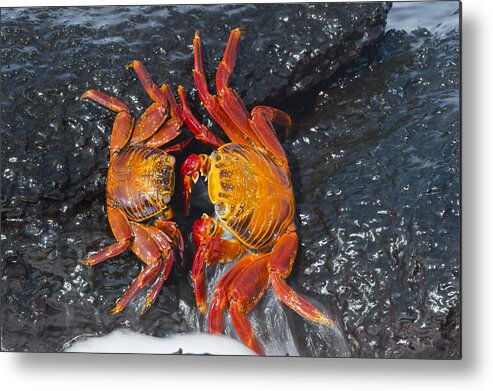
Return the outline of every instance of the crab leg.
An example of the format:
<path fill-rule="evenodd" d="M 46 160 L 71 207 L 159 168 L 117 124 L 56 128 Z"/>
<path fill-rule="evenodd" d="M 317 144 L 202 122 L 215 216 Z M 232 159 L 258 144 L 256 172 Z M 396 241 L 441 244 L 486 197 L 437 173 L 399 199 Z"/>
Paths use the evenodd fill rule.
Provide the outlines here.
<path fill-rule="evenodd" d="M 247 137 L 258 145 L 260 145 L 260 141 L 257 136 L 252 130 L 249 124 L 249 117 L 245 106 L 242 100 L 234 90 L 230 89 L 228 85 L 236 64 L 236 60 L 238 55 L 240 39 L 243 34 L 240 29 L 234 29 L 231 33 L 222 59 L 216 72 L 216 87 L 219 98 L 219 103 L 221 107 L 231 120 Z"/>
<path fill-rule="evenodd" d="M 242 33 L 240 29 L 235 29 L 231 33 L 221 62 L 216 73 L 216 86 L 219 98 L 212 95 L 208 92 L 203 66 L 202 53 L 202 44 L 197 32 L 194 41 L 194 76 L 199 95 L 207 110 L 223 129 L 233 142 L 241 144 L 254 143 L 265 148 L 275 157 L 281 160 L 282 164 L 287 166 L 287 160 L 283 149 L 272 126 L 272 121 L 288 128 L 292 124 L 288 115 L 281 110 L 265 106 L 254 108 L 250 116 L 243 102 L 236 92 L 228 86 L 232 74 L 235 66 L 239 47 L 239 43 Z"/>
<path fill-rule="evenodd" d="M 118 113 L 121 112 L 125 112 L 129 113 L 128 106 L 116 98 L 110 96 L 102 92 L 95 90 L 91 89 L 83 93 L 80 99 L 89 99 L 108 109 Z"/>
<path fill-rule="evenodd" d="M 146 140 L 156 133 L 158 129 L 162 126 L 167 118 L 167 108 L 158 102 L 155 102 L 149 106 L 137 121 L 131 139 L 131 144 L 137 144 Z"/>
<path fill-rule="evenodd" d="M 276 294 L 281 300 L 286 305 L 303 317 L 313 322 L 321 324 L 330 327 L 334 327 L 334 321 L 328 317 L 321 311 L 286 284 L 283 280 L 289 276 L 295 259 L 298 245 L 298 237 L 295 231 L 287 233 L 280 237 L 273 248 L 269 266 L 270 268 L 270 282 Z"/>
<path fill-rule="evenodd" d="M 157 275 L 161 267 L 160 262 L 156 262 L 149 265 L 145 268 L 140 273 L 117 303 L 109 312 L 112 315 L 120 312 L 124 309 L 143 287 L 150 283 Z"/>
<path fill-rule="evenodd" d="M 162 263 L 172 264 L 173 257 L 168 244 L 167 248 L 163 248 L 166 238 L 159 235 L 156 227 L 150 234 L 151 228 L 138 223 L 130 222 L 134 238 L 131 247 L 132 251 L 147 265 L 135 279 L 116 305 L 110 312 L 112 314 L 122 311 L 126 306 L 137 294 L 141 290 L 155 278 L 156 278 L 161 270 L 166 270 Z M 152 304 L 151 299 L 158 294 L 152 292 L 147 298 L 143 310 L 144 311 Z"/>
<path fill-rule="evenodd" d="M 119 112 L 114 121 L 110 142 L 110 164 L 117 155 L 120 150 L 126 145 L 130 138 L 132 132 L 134 120 L 132 116 L 128 113 L 124 112 Z"/>
<path fill-rule="evenodd" d="M 254 334 L 253 330 L 247 316 L 256 305 L 267 289 L 269 284 L 269 277 L 268 262 L 269 255 L 265 255 L 258 258 L 244 268 L 234 281 L 230 289 L 230 303 L 229 310 L 234 328 L 243 342 L 258 354 L 263 355 L 263 350 Z"/>
<path fill-rule="evenodd" d="M 144 304 L 141 310 L 142 316 L 150 308 L 157 298 L 170 272 L 173 263 L 172 259 L 167 262 L 163 261 L 159 263 L 161 263 L 161 267 L 158 272 L 155 280 L 150 288 Z"/>
<path fill-rule="evenodd" d="M 173 94 L 168 85 L 164 84 L 161 87 L 161 91 L 164 95 L 169 105 L 171 117 L 162 127 L 145 142 L 146 146 L 157 148 L 173 140 L 181 133 L 184 120 L 183 111 L 177 103 Z"/>
<path fill-rule="evenodd" d="M 162 149 L 162 151 L 170 154 L 182 152 L 193 140 L 195 136 L 192 136 L 180 143 L 178 143 Z"/>
<path fill-rule="evenodd" d="M 241 145 L 251 144 L 251 142 L 242 131 L 224 110 L 219 102 L 217 97 L 213 95 L 209 92 L 203 64 L 202 43 L 198 32 L 196 32 L 193 42 L 194 48 L 194 79 L 200 99 L 209 113 L 224 131 L 233 143 L 243 144 Z"/>
<path fill-rule="evenodd" d="M 182 106 L 183 112 L 184 120 L 187 126 L 197 139 L 214 148 L 217 148 L 225 143 L 218 137 L 198 121 L 191 111 L 187 100 L 185 92 L 182 86 L 178 86 L 178 92 Z"/>
<path fill-rule="evenodd" d="M 206 265 L 211 265 L 215 263 L 225 263 L 236 259 L 243 254 L 244 249 L 239 242 L 232 240 L 231 241 L 217 238 L 212 238 L 209 240 L 205 240 L 203 244 L 197 249 L 192 266 L 192 277 L 197 306 L 202 313 L 206 313 L 206 294 L 205 273 Z"/>
<path fill-rule="evenodd" d="M 232 268 L 225 273 L 217 285 L 213 295 L 209 310 L 209 332 L 212 334 L 221 334 L 223 327 L 223 312 L 229 302 L 229 295 L 230 287 L 235 278 L 242 272 L 245 267 L 258 258 L 257 254 L 248 254 L 234 265 Z"/>
<path fill-rule="evenodd" d="M 241 30 L 237 29 L 232 31 L 222 60 L 218 68 L 216 75 L 216 86 L 218 91 L 220 104 L 224 110 L 235 123 L 250 139 L 266 148 L 275 156 L 287 164 L 287 160 L 283 149 L 277 138 L 276 134 L 272 126 L 271 120 L 283 126 L 288 127 L 292 124 L 288 115 L 280 110 L 264 106 L 260 106 L 253 109 L 250 117 L 247 112 L 243 102 L 236 92 L 228 86 L 231 75 L 234 69 L 238 52 L 240 38 L 242 34 Z"/>
<path fill-rule="evenodd" d="M 104 93 L 96 90 L 87 90 L 81 97 L 81 99 L 90 99 L 102 106 L 118 113 L 114 121 L 110 143 L 110 163 L 116 155 L 127 143 L 131 135 L 133 127 L 133 118 L 129 113 L 129 109 L 123 102 Z"/>
<path fill-rule="evenodd" d="M 142 85 L 154 103 L 149 106 L 138 120 L 135 127 L 131 140 L 131 144 L 136 144 L 144 141 L 148 139 L 152 136 L 162 127 L 156 139 L 150 142 L 150 146 L 162 145 L 176 137 L 181 124 L 175 109 L 175 118 L 170 119 L 171 124 L 163 125 L 168 116 L 167 111 L 172 102 L 169 101 L 166 90 L 169 90 L 169 86 L 165 85 L 160 89 L 154 82 L 148 72 L 140 61 L 134 61 L 126 66 L 134 69 Z"/>
<path fill-rule="evenodd" d="M 157 228 L 165 233 L 170 238 L 169 242 L 178 250 L 182 260 L 184 257 L 184 240 L 181 232 L 178 227 L 177 223 L 169 220 L 173 217 L 173 213 L 170 208 L 167 209 L 168 214 L 161 218 L 159 218 L 152 224 Z"/>
<path fill-rule="evenodd" d="M 294 225 L 288 228 L 288 232 L 281 236 L 271 252 L 260 256 L 253 254 L 248 255 L 227 272 L 220 281 L 214 293 L 209 312 L 209 329 L 211 333 L 221 333 L 223 320 L 222 311 L 229 304 L 229 310 L 234 327 L 243 342 L 259 354 L 264 354 L 255 336 L 247 317 L 263 295 L 270 283 L 272 285 L 275 293 L 284 303 L 306 319 L 330 327 L 334 327 L 334 322 L 321 311 L 287 285 L 284 281 L 290 274 L 298 246 L 298 239 Z"/>
<path fill-rule="evenodd" d="M 282 160 L 286 167 L 288 166 L 287 158 L 274 129 L 271 122 L 277 123 L 287 128 L 291 127 L 291 119 L 287 114 L 280 110 L 265 106 L 257 106 L 252 111 L 252 119 L 249 121 L 252 128 L 261 141 L 261 145 L 265 146 L 274 156 Z"/>
<path fill-rule="evenodd" d="M 268 255 L 259 256 L 256 254 L 249 254 L 232 267 L 222 278 L 216 288 L 209 312 L 209 331 L 213 334 L 217 334 L 221 333 L 223 325 L 223 311 L 228 304 L 233 325 L 238 335 L 243 342 L 258 354 L 263 355 L 263 349 L 254 334 L 251 325 L 247 318 L 247 314 L 253 309 L 264 293 L 268 286 L 268 272 L 266 259 Z"/>
<path fill-rule="evenodd" d="M 219 95 L 222 95 L 224 89 L 227 88 L 231 76 L 235 67 L 236 61 L 238 55 L 240 39 L 243 33 L 240 29 L 234 29 L 230 34 L 228 42 L 221 62 L 220 63 L 216 72 L 216 88 Z"/>
<path fill-rule="evenodd" d="M 152 226 L 146 226 L 145 228 L 159 246 L 163 257 L 162 266 L 155 281 L 150 288 L 143 307 L 141 311 L 142 314 L 146 312 L 156 300 L 166 279 L 167 279 L 171 271 L 174 259 L 174 256 L 170 246 L 170 238 L 163 232 Z"/>
<path fill-rule="evenodd" d="M 264 352 L 256 338 L 250 323 L 248 319 L 244 310 L 233 301 L 230 305 L 230 313 L 232 322 L 237 333 L 243 343 L 259 355 L 264 355 Z"/>
<path fill-rule="evenodd" d="M 197 307 L 201 313 L 205 313 L 207 308 L 206 299 L 206 288 L 205 279 L 206 259 L 205 254 L 206 252 L 205 247 L 200 247 L 197 251 L 195 255 L 192 267 L 191 273 L 194 289 Z"/>
<path fill-rule="evenodd" d="M 258 114 L 261 114 L 269 120 L 269 122 L 277 124 L 285 128 L 290 128 L 292 124 L 291 118 L 288 114 L 281 110 L 273 107 L 267 106 L 255 106 L 251 112 L 252 117 Z"/>
<path fill-rule="evenodd" d="M 108 205 L 108 220 L 113 233 L 118 243 L 113 244 L 98 252 L 82 262 L 84 265 L 92 266 L 100 263 L 110 258 L 118 255 L 124 252 L 128 247 L 133 236 L 132 230 L 128 220 L 124 213 L 120 209 L 116 208 L 111 205 Z"/>
<path fill-rule="evenodd" d="M 281 300 L 286 305 L 303 317 L 315 323 L 318 323 L 328 327 L 334 327 L 334 321 L 325 315 L 321 310 L 317 308 L 302 296 L 296 292 L 283 281 L 279 274 L 273 273 L 270 277 L 271 284 L 276 294 Z"/>
<path fill-rule="evenodd" d="M 162 105 L 167 107 L 168 102 L 165 94 L 156 84 L 142 63 L 142 62 L 135 60 L 126 66 L 129 68 L 133 68 L 141 83 L 147 93 L 151 99 L 155 102 L 161 103 Z"/>

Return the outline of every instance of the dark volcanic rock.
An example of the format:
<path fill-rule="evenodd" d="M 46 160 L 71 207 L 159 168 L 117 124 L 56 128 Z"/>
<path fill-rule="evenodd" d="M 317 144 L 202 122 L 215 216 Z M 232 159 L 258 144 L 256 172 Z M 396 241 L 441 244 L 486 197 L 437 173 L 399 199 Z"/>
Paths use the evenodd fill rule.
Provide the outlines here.
<path fill-rule="evenodd" d="M 297 282 L 321 301 L 335 306 L 355 357 L 460 358 L 460 175 L 459 42 L 458 15 L 451 15 L 448 22 L 455 27 L 441 34 L 420 29 L 410 33 L 392 30 L 363 58 L 314 95 L 314 112 L 298 122 L 285 146 L 291 161 L 303 248 Z M 320 149 L 326 153 L 306 153 L 309 148 Z"/>

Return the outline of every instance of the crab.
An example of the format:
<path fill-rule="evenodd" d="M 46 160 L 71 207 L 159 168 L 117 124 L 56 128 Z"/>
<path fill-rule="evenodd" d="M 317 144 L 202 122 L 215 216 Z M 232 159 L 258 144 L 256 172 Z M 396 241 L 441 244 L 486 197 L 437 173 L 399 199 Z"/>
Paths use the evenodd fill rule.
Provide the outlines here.
<path fill-rule="evenodd" d="M 174 191 L 175 179 L 174 167 L 176 158 L 169 153 L 181 151 L 189 141 L 160 149 L 160 147 L 175 139 L 181 132 L 183 121 L 183 112 L 177 104 L 169 86 L 165 84 L 158 88 L 140 61 L 134 61 L 127 66 L 133 68 L 147 93 L 154 102 L 149 106 L 135 124 L 127 105 L 118 99 L 96 90 L 87 90 L 80 99 L 89 99 L 108 109 L 117 113 L 113 126 L 110 142 L 110 154 L 106 190 L 106 199 L 108 222 L 117 241 L 81 262 L 86 265 L 93 266 L 122 253 L 129 248 L 146 265 L 110 312 L 114 314 L 122 311 L 139 292 L 154 280 L 149 290 L 142 308 L 142 313 L 149 309 L 158 296 L 164 283 L 168 277 L 177 252 L 183 260 L 184 243 L 182 235 L 176 223 L 172 221 L 173 212 L 169 204 Z"/>
<path fill-rule="evenodd" d="M 257 354 L 264 355 L 264 350 L 254 332 L 248 316 L 270 285 L 283 303 L 308 320 L 330 327 L 334 327 L 334 321 L 322 311 L 292 289 L 284 280 L 290 275 L 295 260 L 299 241 L 294 221 L 295 203 L 287 157 L 276 135 L 273 123 L 288 128 L 292 124 L 289 115 L 278 109 L 266 106 L 256 106 L 249 114 L 237 92 L 228 86 L 235 66 L 242 30 L 236 29 L 231 32 L 222 60 L 216 72 L 216 95 L 209 93 L 202 57 L 202 42 L 197 31 L 193 42 L 194 52 L 194 79 L 201 102 L 232 142 L 225 143 L 197 120 L 191 111 L 183 87 L 178 89 L 186 125 L 196 136 L 216 150 L 211 154 L 189 155 L 181 167 L 182 193 L 185 214 L 189 213 L 191 191 L 201 175 L 208 180 L 208 195 L 214 205 L 215 213 L 213 217 L 203 214 L 201 219 L 195 222 L 192 229 L 192 237 L 197 248 L 192 267 L 192 276 L 197 306 L 204 314 L 207 310 L 205 276 L 206 265 L 237 261 L 222 277 L 215 288 L 209 308 L 209 331 L 213 334 L 222 333 L 224 310 L 229 311 L 232 323 L 240 339 Z"/>

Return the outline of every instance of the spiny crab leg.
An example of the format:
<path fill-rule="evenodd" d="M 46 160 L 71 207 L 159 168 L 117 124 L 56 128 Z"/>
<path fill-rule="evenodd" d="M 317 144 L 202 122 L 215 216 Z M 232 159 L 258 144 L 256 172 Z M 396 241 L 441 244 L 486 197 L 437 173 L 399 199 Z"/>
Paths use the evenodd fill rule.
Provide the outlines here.
<path fill-rule="evenodd" d="M 129 246 L 136 255 L 147 265 L 126 291 L 117 304 L 109 313 L 113 314 L 122 311 L 135 295 L 154 279 L 156 279 L 150 289 L 142 310 L 142 314 L 149 308 L 156 299 L 164 282 L 169 275 L 174 258 L 170 244 L 172 240 L 166 233 L 155 227 L 129 221 L 123 212 L 109 200 L 108 205 L 108 219 L 117 243 L 110 245 L 81 263 L 91 266 L 95 265 L 124 252 Z M 171 229 L 173 237 L 183 238 Z"/>
<path fill-rule="evenodd" d="M 84 265 L 92 266 L 100 263 L 110 258 L 118 255 L 124 252 L 129 246 L 133 236 L 132 230 L 128 220 L 124 213 L 120 209 L 116 208 L 110 203 L 108 205 L 108 220 L 114 236 L 118 243 L 113 244 L 98 252 L 82 262 Z"/>
<path fill-rule="evenodd" d="M 108 109 L 118 113 L 114 121 L 110 144 L 110 163 L 116 155 L 127 143 L 131 135 L 133 127 L 133 118 L 129 113 L 128 107 L 121 101 L 102 92 L 95 90 L 87 90 L 81 97 L 81 99 L 89 99 Z"/>
<path fill-rule="evenodd" d="M 123 148 L 129 141 L 132 146 L 141 143 L 148 147 L 157 148 L 175 139 L 181 132 L 184 119 L 183 113 L 168 85 L 164 83 L 160 88 L 156 85 L 143 65 L 140 61 L 134 61 L 127 66 L 134 69 L 142 85 L 153 102 L 145 111 L 135 124 L 127 106 L 119 100 L 99 91 L 89 90 L 82 95 L 80 99 L 90 99 L 104 107 L 118 113 L 116 117 L 112 134 L 113 139 L 111 156 Z M 183 145 L 170 147 L 169 152 L 179 151 L 189 143 Z M 171 117 L 167 122 L 168 110 L 171 112 Z"/>
<path fill-rule="evenodd" d="M 154 303 L 158 296 L 164 283 L 170 274 L 174 259 L 174 253 L 170 247 L 171 240 L 170 237 L 160 230 L 152 226 L 144 226 L 152 238 L 159 246 L 161 252 L 162 266 L 159 271 L 156 279 L 150 288 L 143 307 L 142 308 L 141 313 L 145 313 L 151 306 Z"/>
<path fill-rule="evenodd" d="M 169 103 L 165 92 L 162 91 L 155 83 L 147 70 L 141 62 L 136 59 L 127 65 L 127 68 L 133 68 L 141 83 L 147 93 L 151 99 L 155 102 L 159 103 L 167 108 L 168 104 Z"/>
<path fill-rule="evenodd" d="M 124 112 L 129 113 L 129 109 L 127 105 L 116 98 L 110 96 L 102 92 L 96 90 L 90 89 L 82 94 L 81 99 L 89 99 L 108 109 L 117 113 Z"/>
<path fill-rule="evenodd" d="M 179 85 L 178 89 L 178 93 L 182 105 L 184 120 L 187 126 L 197 139 L 210 146 L 216 148 L 217 148 L 225 143 L 222 140 L 203 125 L 198 121 L 191 111 L 187 101 L 186 94 L 183 87 Z"/>
<path fill-rule="evenodd" d="M 244 32 L 240 29 L 236 28 L 231 32 L 223 56 L 222 60 L 218 66 L 216 73 L 216 88 L 219 95 L 223 94 L 225 88 L 227 88 L 235 67 L 239 49 L 240 39 Z M 201 41 L 197 31 L 194 41 L 197 40 L 196 48 L 201 50 L 197 52 L 196 62 L 203 67 L 202 62 Z"/>
<path fill-rule="evenodd" d="M 134 68 L 135 71 L 144 88 L 154 103 L 149 106 L 138 120 L 135 127 L 131 140 L 132 145 L 141 142 L 142 142 L 152 136 L 164 123 L 167 117 L 167 112 L 169 103 L 165 95 L 154 82 L 145 68 L 140 61 L 134 61 L 126 66 L 129 68 Z"/>
<path fill-rule="evenodd" d="M 253 109 L 251 115 L 249 115 L 242 100 L 235 91 L 228 86 L 232 74 L 236 63 L 240 40 L 242 33 L 240 29 L 236 29 L 231 32 L 225 52 L 216 74 L 216 86 L 219 99 L 208 92 L 203 65 L 201 40 L 197 32 L 194 39 L 194 76 L 199 95 L 207 110 L 223 129 L 232 141 L 244 145 L 254 143 L 257 148 L 266 148 L 282 165 L 287 167 L 287 158 L 272 125 L 273 122 L 285 127 L 291 127 L 291 119 L 287 114 L 278 109 L 266 106 L 260 106 Z M 224 119 L 224 114 L 229 117 Z"/>
<path fill-rule="evenodd" d="M 148 226 L 138 223 L 130 222 L 133 235 L 133 240 L 131 246 L 132 251 L 147 265 L 140 273 L 114 307 L 110 312 L 112 314 L 122 311 L 138 293 L 153 280 L 157 278 L 156 282 L 151 287 L 141 312 L 144 313 L 153 303 L 157 296 L 159 291 L 170 272 L 174 257 L 166 235 L 156 228 Z"/>
<path fill-rule="evenodd" d="M 160 149 L 169 154 L 179 153 L 181 152 L 193 141 L 195 137 L 191 136 L 183 142 L 177 143 L 165 148 Z M 150 143 L 146 143 L 147 146 Z"/>
<path fill-rule="evenodd" d="M 157 228 L 161 231 L 165 233 L 170 238 L 169 242 L 173 245 L 180 255 L 182 261 L 184 257 L 184 240 L 181 232 L 178 227 L 177 223 L 176 223 L 170 219 L 173 218 L 173 213 L 170 207 L 167 209 L 168 214 L 162 218 L 158 218 L 154 221 L 153 226 Z"/>
<path fill-rule="evenodd" d="M 122 311 L 139 292 L 155 278 L 155 281 L 150 288 L 141 312 L 143 313 L 149 309 L 156 299 L 165 281 L 168 277 L 174 260 L 174 254 L 171 248 L 170 244 L 172 240 L 166 233 L 155 227 L 129 221 L 121 210 L 115 207 L 109 206 L 108 211 L 108 218 L 114 235 L 118 242 L 107 247 L 83 262 L 84 264 L 92 266 L 97 264 L 122 253 L 130 246 L 133 252 L 147 265 L 140 273 L 114 307 L 110 312 L 112 314 Z"/>
<path fill-rule="evenodd" d="M 301 316 L 311 321 L 331 328 L 335 326 L 335 322 L 331 319 L 320 310 L 286 284 L 282 277 L 277 273 L 272 273 L 270 276 L 270 282 L 276 294 L 284 304 L 292 309 Z"/>
<path fill-rule="evenodd" d="M 290 274 L 298 246 L 298 238 L 293 225 L 286 234 L 282 235 L 275 245 L 271 252 L 262 255 L 254 254 L 249 254 L 241 260 L 226 273 L 220 281 L 214 293 L 209 312 L 209 332 L 216 334 L 222 332 L 223 317 L 222 312 L 229 307 L 232 322 L 238 335 L 243 342 L 259 354 L 264 354 L 254 334 L 247 316 L 258 302 L 265 292 L 268 286 L 272 285 L 275 293 L 284 303 L 303 317 L 311 321 L 329 327 L 334 327 L 334 321 L 328 317 L 320 310 L 286 284 L 284 280 Z"/>
<path fill-rule="evenodd" d="M 273 122 L 287 128 L 291 127 L 291 118 L 285 113 L 278 109 L 266 106 L 257 106 L 252 111 L 252 118 L 249 122 L 252 128 L 261 141 L 262 145 L 266 146 L 275 157 L 281 160 L 283 166 L 288 170 L 288 161 L 285 152 L 280 143 L 276 134 L 275 130 L 272 125 Z"/>
<path fill-rule="evenodd" d="M 221 333 L 223 325 L 223 310 L 229 307 L 229 311 L 233 325 L 238 335 L 245 345 L 249 347 L 258 354 L 263 355 L 263 350 L 255 335 L 248 319 L 247 315 L 255 306 L 262 296 L 268 286 L 268 273 L 266 259 L 269 255 L 259 256 L 256 254 L 249 254 L 242 259 L 229 270 L 222 278 L 217 286 L 210 306 L 209 315 L 209 329 L 210 333 L 217 334 Z"/>
<path fill-rule="evenodd" d="M 252 145 L 252 138 L 255 142 L 255 135 L 252 133 L 239 128 L 234 119 L 225 111 L 217 97 L 209 92 L 203 64 L 203 55 L 202 42 L 197 31 L 193 40 L 194 50 L 194 79 L 199 96 L 206 109 L 223 130 L 232 142 L 244 145 Z M 234 40 L 239 40 L 240 30 L 236 29 L 231 33 L 234 38 L 229 40 L 226 52 L 230 46 L 230 42 L 234 45 Z M 230 50 L 234 58 L 238 54 L 234 50 Z M 227 66 L 225 61 L 223 60 L 223 67 Z"/>
<path fill-rule="evenodd" d="M 245 267 L 241 273 L 236 278 L 229 294 L 229 310 L 234 328 L 242 341 L 259 355 L 265 355 L 254 333 L 253 329 L 247 316 L 254 308 L 269 286 L 268 277 L 269 273 L 268 268 L 268 261 L 269 255 L 264 255 Z"/>
<path fill-rule="evenodd" d="M 288 165 L 285 153 L 278 139 L 270 121 L 275 120 L 280 124 L 287 127 L 291 126 L 291 120 L 287 114 L 278 109 L 262 106 L 253 109 L 251 118 L 247 112 L 244 104 L 242 100 L 234 90 L 229 87 L 229 81 L 234 69 L 238 52 L 241 35 L 241 30 L 237 29 L 232 31 L 221 63 L 216 74 L 216 84 L 219 96 L 220 105 L 228 114 L 242 131 L 259 146 L 263 146 L 276 157 Z"/>
<path fill-rule="evenodd" d="M 303 317 L 313 322 L 321 324 L 330 327 L 334 327 L 334 321 L 325 315 L 322 311 L 317 308 L 286 284 L 283 280 L 290 275 L 297 251 L 299 241 L 294 224 L 288 229 L 288 232 L 281 236 L 274 246 L 269 266 L 270 270 L 270 282 L 276 294 L 283 302 L 286 305 Z"/>
<path fill-rule="evenodd" d="M 227 272 L 223 276 L 215 288 L 212 300 L 209 309 L 209 332 L 212 334 L 221 334 L 223 327 L 223 311 L 226 309 L 229 302 L 229 296 L 230 286 L 238 275 L 242 272 L 244 268 L 259 257 L 255 254 L 248 254 L 240 260 Z"/>
<path fill-rule="evenodd" d="M 163 93 L 167 100 L 171 114 L 171 118 L 154 134 L 147 140 L 146 140 L 144 144 L 149 147 L 157 148 L 176 138 L 181 133 L 184 120 L 183 112 L 177 103 L 173 94 L 170 88 L 167 84 L 163 84 L 160 89 Z M 168 147 L 167 151 L 171 152 L 171 148 L 176 147 L 172 151 L 177 151 L 177 145 L 172 147 Z M 182 149 L 188 144 L 183 143 Z"/>

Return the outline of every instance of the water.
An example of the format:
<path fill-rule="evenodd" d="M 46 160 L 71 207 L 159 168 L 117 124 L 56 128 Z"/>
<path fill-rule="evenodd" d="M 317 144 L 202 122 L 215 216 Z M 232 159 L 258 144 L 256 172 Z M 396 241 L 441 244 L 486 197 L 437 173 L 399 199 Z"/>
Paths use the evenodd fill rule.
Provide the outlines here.
<path fill-rule="evenodd" d="M 395 3 L 390 12 L 385 36 L 365 49 L 380 33 L 386 7 L 371 5 L 264 6 L 111 7 L 2 10 L 2 201 L 2 350 L 59 351 L 81 336 L 100 336 L 122 328 L 147 336 L 159 337 L 208 331 L 203 317 L 196 311 L 187 269 L 174 271 L 153 308 L 144 316 L 139 316 L 140 296 L 121 314 L 112 317 L 107 313 L 142 268 L 130 252 L 90 269 L 79 264 L 88 254 L 114 242 L 106 220 L 104 195 L 109 134 L 114 114 L 77 99 L 86 88 L 98 88 L 123 99 L 137 115 L 150 103 L 125 65 L 136 57 L 143 60 L 156 81 L 192 88 L 190 43 L 196 26 L 203 32 L 210 81 L 231 27 L 248 24 L 233 82 L 249 107 L 262 103 L 281 107 L 293 115 L 295 124 L 283 142 L 292 170 L 301 245 L 289 284 L 319 304 L 338 321 L 333 331 L 309 323 L 285 308 L 269 290 L 250 317 L 269 355 L 455 358 L 460 356 L 459 257 L 459 47 L 457 2 Z M 199 185 L 193 201 L 194 216 L 188 221 L 181 214 L 178 198 L 172 200 L 177 220 L 187 236 L 192 220 L 211 207 Z M 209 290 L 220 277 L 222 268 L 208 271 Z M 188 152 L 210 152 L 196 143 Z M 228 319 L 225 334 L 237 338 Z M 192 244 L 187 242 L 187 260 L 193 257 Z M 168 25 L 166 40 L 162 36 L 163 20 Z M 368 30 L 366 35 L 358 31 L 358 21 Z M 193 110 L 202 113 L 191 93 Z M 209 127 L 213 122 L 199 114 Z M 194 26 L 182 23 L 188 17 Z M 277 29 L 267 28 L 275 21 Z"/>
<path fill-rule="evenodd" d="M 393 9 L 389 14 L 386 27 L 387 31 L 392 29 L 410 32 L 419 28 L 423 28 L 433 33 L 446 32 L 456 27 L 459 24 L 457 11 L 459 7 L 458 2 L 454 1 L 442 1 L 438 2 L 434 1 L 424 2 L 394 2 Z M 456 13 L 457 17 L 450 17 Z"/>
<path fill-rule="evenodd" d="M 134 352 L 153 354 L 211 354 L 234 355 L 254 355 L 253 352 L 240 342 L 223 336 L 212 336 L 208 334 L 194 334 L 178 335 L 165 338 L 152 337 L 124 329 L 121 329 L 104 336 L 98 337 L 83 336 L 74 341 L 67 341 L 67 348 L 63 351 L 71 352 L 125 353 Z"/>

